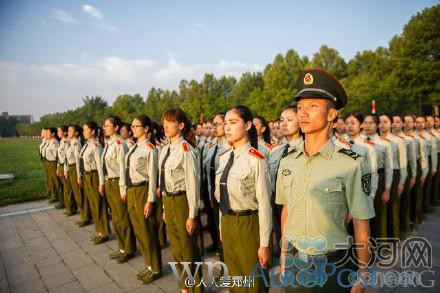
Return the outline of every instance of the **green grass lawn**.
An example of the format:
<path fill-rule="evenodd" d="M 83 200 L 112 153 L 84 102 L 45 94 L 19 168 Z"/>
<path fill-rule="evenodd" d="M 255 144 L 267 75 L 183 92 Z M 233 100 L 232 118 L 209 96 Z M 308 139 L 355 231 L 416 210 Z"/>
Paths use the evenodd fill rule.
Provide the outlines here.
<path fill-rule="evenodd" d="M 0 207 L 9 204 L 46 198 L 45 187 L 45 177 L 39 155 L 38 148 L 40 143 L 40 139 L 22 138 L 0 138 L 0 174 L 11 173 L 15 175 L 15 179 L 0 180 Z"/>

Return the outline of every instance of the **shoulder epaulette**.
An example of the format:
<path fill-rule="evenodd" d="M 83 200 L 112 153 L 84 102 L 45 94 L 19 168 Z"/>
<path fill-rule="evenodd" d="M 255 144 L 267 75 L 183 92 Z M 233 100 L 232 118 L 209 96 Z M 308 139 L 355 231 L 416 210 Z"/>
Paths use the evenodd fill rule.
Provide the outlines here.
<path fill-rule="evenodd" d="M 232 148 L 228 148 L 224 150 L 218 155 L 221 156 L 222 156 L 222 155 L 227 153 L 232 150 Z"/>
<path fill-rule="evenodd" d="M 341 153 L 346 155 L 356 160 L 358 158 L 362 156 L 357 153 L 353 151 L 348 149 L 343 149 L 343 148 L 339 150 L 339 153 Z"/>
<path fill-rule="evenodd" d="M 187 142 L 185 140 L 182 144 L 183 149 L 185 152 L 189 151 L 189 146 Z"/>
<path fill-rule="evenodd" d="M 412 138 L 415 137 L 411 134 L 407 134 L 405 135 Z"/>
<path fill-rule="evenodd" d="M 435 137 L 434 133 L 431 131 L 433 130 L 429 131 L 429 134 L 434 137 Z"/>
<path fill-rule="evenodd" d="M 396 136 L 402 139 L 405 139 L 405 137 L 400 135 L 398 135 Z"/>
<path fill-rule="evenodd" d="M 215 143 L 210 143 L 208 146 L 208 148 L 210 148 L 216 145 Z"/>
<path fill-rule="evenodd" d="M 425 138 L 421 133 L 417 135 L 419 136 L 419 137 L 423 139 L 425 139 Z"/>
<path fill-rule="evenodd" d="M 339 142 L 340 141 L 342 143 L 351 147 L 351 144 L 344 139 L 340 136 L 336 136 Z"/>
<path fill-rule="evenodd" d="M 386 138 L 382 137 L 379 138 L 385 141 L 390 142 L 390 140 Z"/>
<path fill-rule="evenodd" d="M 100 146 L 99 142 L 95 142 L 95 146 L 98 147 Z"/>
<path fill-rule="evenodd" d="M 287 152 L 282 154 L 282 158 L 283 158 L 289 155 L 290 154 L 294 153 L 298 150 L 297 149 L 296 147 L 292 149 Z"/>
<path fill-rule="evenodd" d="M 264 154 L 261 153 L 261 152 L 254 148 L 252 148 L 249 150 L 249 154 L 254 155 L 252 156 L 256 157 L 260 159 L 263 159 L 265 157 Z"/>
<path fill-rule="evenodd" d="M 270 150 L 272 150 L 273 146 L 271 144 L 267 143 L 263 144 Z"/>
<path fill-rule="evenodd" d="M 375 143 L 373 141 L 369 140 L 364 140 L 364 142 L 371 145 L 375 145 Z"/>
<path fill-rule="evenodd" d="M 147 146 L 151 148 L 152 149 L 156 148 L 155 147 L 155 145 L 153 143 L 149 142 L 148 142 Z"/>
<path fill-rule="evenodd" d="M 116 140 L 116 141 L 118 145 L 122 143 L 123 142 L 119 139 Z"/>
<path fill-rule="evenodd" d="M 134 140 L 130 139 L 127 140 L 130 145 L 133 145 L 135 143 Z"/>

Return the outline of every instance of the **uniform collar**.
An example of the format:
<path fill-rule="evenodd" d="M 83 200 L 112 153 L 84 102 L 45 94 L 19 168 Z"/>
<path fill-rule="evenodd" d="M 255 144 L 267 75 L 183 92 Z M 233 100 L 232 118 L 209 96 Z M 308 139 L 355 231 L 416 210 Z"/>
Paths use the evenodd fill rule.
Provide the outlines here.
<path fill-rule="evenodd" d="M 327 141 L 321 148 L 317 153 L 312 156 L 311 156 L 307 158 L 311 158 L 319 155 L 329 160 L 331 159 L 333 152 L 335 149 L 335 145 L 330 137 Z M 305 146 L 305 142 L 304 141 L 301 145 L 301 147 L 299 153 L 296 157 L 298 158 L 303 152 L 305 156 L 305 149 L 304 151 Z"/>
<path fill-rule="evenodd" d="M 118 138 L 119 140 L 119 136 L 117 135 L 116 134 L 113 138 L 109 138 L 106 143 L 109 145 L 113 144 Z"/>
<path fill-rule="evenodd" d="M 183 136 L 179 136 L 179 137 L 175 142 L 171 143 L 170 142 L 170 147 L 172 150 L 179 146 L 180 145 L 181 145 L 184 140 Z"/>
<path fill-rule="evenodd" d="M 222 147 L 228 147 L 230 146 L 228 141 L 226 137 L 226 136 L 223 137 L 217 140 L 218 145 Z"/>
<path fill-rule="evenodd" d="M 139 146 L 149 143 L 148 142 L 150 141 L 148 140 L 150 139 L 146 138 L 143 140 L 139 140 L 135 143 Z"/>
<path fill-rule="evenodd" d="M 288 143 L 290 148 L 296 147 L 302 144 L 303 143 L 303 138 L 301 136 L 297 139 L 287 142 L 289 141 L 286 140 L 288 139 L 284 140 L 286 141 L 282 143 L 283 146 L 285 142 L 286 143 L 289 142 Z"/>
<path fill-rule="evenodd" d="M 367 136 L 366 134 L 365 138 L 370 137 L 371 139 L 372 140 L 380 138 L 378 137 L 380 136 L 376 133 L 370 136 Z"/>
<path fill-rule="evenodd" d="M 235 158 L 237 158 L 243 154 L 246 153 L 252 148 L 250 142 L 247 142 L 247 143 L 237 148 L 233 148 L 233 150 Z"/>
<path fill-rule="evenodd" d="M 356 138 L 351 140 L 354 142 L 358 144 L 362 143 L 364 140 L 361 135 Z"/>

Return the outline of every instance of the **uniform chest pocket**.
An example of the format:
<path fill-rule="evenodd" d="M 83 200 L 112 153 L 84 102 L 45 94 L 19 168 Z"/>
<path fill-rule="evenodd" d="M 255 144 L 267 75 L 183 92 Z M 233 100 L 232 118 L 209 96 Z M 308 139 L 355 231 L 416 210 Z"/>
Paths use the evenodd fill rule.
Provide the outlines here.
<path fill-rule="evenodd" d="M 317 194 L 320 200 L 322 200 L 327 203 L 332 204 L 344 203 L 346 201 L 345 196 L 344 190 L 342 184 L 339 180 L 330 180 L 316 185 L 313 189 L 315 194 Z"/>
<path fill-rule="evenodd" d="M 293 185 L 294 178 L 294 174 L 293 173 L 292 168 L 286 167 L 281 167 L 283 168 L 279 168 L 277 176 L 277 184 L 281 184 L 281 186 L 285 189 L 291 189 Z"/>
<path fill-rule="evenodd" d="M 147 165 L 146 158 L 144 157 L 140 157 L 136 159 L 136 169 L 140 170 L 145 169 Z"/>
<path fill-rule="evenodd" d="M 228 184 L 229 184 L 233 185 L 232 186 L 228 188 L 234 188 L 234 190 L 239 191 L 244 195 L 252 194 L 254 191 L 254 187 L 255 183 L 253 179 L 252 173 L 250 169 L 243 169 L 241 170 L 235 170 L 230 172 L 228 177 Z"/>
<path fill-rule="evenodd" d="M 117 153 L 116 149 L 115 151 L 114 149 L 110 154 L 110 160 L 115 161 L 117 160 L 117 155 L 118 157 Z"/>

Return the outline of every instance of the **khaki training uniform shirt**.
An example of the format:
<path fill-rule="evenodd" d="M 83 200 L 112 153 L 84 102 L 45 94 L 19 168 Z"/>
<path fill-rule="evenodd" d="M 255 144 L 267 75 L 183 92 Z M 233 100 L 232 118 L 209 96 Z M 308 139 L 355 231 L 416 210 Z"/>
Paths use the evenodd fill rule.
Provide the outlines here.
<path fill-rule="evenodd" d="M 70 170 L 70 166 L 74 164 L 77 171 L 77 176 L 79 177 L 84 175 L 80 173 L 80 156 L 79 156 L 81 148 L 82 148 L 81 143 L 78 139 L 75 138 L 70 140 L 70 143 L 66 151 L 66 157 L 64 169 L 65 174 L 67 174 Z"/>
<path fill-rule="evenodd" d="M 59 145 L 58 150 L 58 160 L 57 164 L 58 166 L 63 165 L 65 164 L 66 158 L 66 153 L 68 148 L 70 144 L 70 141 L 66 138 L 62 138 Z"/>
<path fill-rule="evenodd" d="M 403 132 L 399 132 L 401 133 L 394 134 L 404 140 L 406 149 L 407 151 L 407 162 L 412 174 L 412 177 L 416 177 L 417 167 L 417 166 L 416 143 L 414 138 L 403 133 Z"/>
<path fill-rule="evenodd" d="M 385 188 L 391 188 L 392 183 L 393 179 L 394 163 L 393 152 L 392 148 L 391 143 L 389 140 L 382 138 L 377 134 L 375 134 L 371 136 L 364 136 L 366 140 L 367 139 L 370 138 L 370 142 L 371 141 L 375 143 L 375 145 L 379 145 L 383 147 L 385 151 L 385 162 L 384 160 L 385 166 Z"/>
<path fill-rule="evenodd" d="M 120 195 L 126 195 L 125 168 L 125 155 L 128 150 L 128 146 L 121 140 L 119 136 L 114 136 L 116 137 L 110 138 L 106 141 L 106 145 L 104 149 L 103 154 L 101 159 L 104 164 L 104 160 L 105 161 L 107 173 L 107 179 L 115 178 L 119 178 L 119 183 Z"/>
<path fill-rule="evenodd" d="M 43 137 L 42 141 L 39 146 L 39 153 L 41 158 L 43 159 L 45 158 L 44 156 L 45 154 L 44 149 L 46 146 L 48 141 L 44 138 Z"/>
<path fill-rule="evenodd" d="M 249 142 L 235 149 L 229 149 L 220 155 L 220 159 L 219 166 L 216 172 L 216 182 L 215 197 L 220 204 L 220 179 L 228 161 L 231 152 L 234 152 L 234 160 L 228 175 L 227 182 L 227 188 L 229 199 L 230 209 L 234 211 L 251 210 L 258 210 L 260 246 L 264 247 L 268 247 L 272 228 L 272 212 L 270 200 L 271 196 L 270 189 L 270 176 L 267 163 L 261 152 L 251 147 Z"/>
<path fill-rule="evenodd" d="M 395 170 L 399 170 L 400 175 L 399 180 L 399 184 L 404 184 L 406 180 L 408 174 L 407 165 L 408 165 L 407 160 L 407 151 L 405 145 L 404 139 L 401 138 L 394 135 L 390 133 L 385 138 L 391 141 L 392 148 L 393 152 L 393 156 L 394 162 L 393 161 L 394 169 Z"/>
<path fill-rule="evenodd" d="M 214 197 L 213 190 L 211 190 L 211 184 L 215 184 L 215 182 L 211 182 L 211 174 L 212 172 L 215 178 L 215 173 L 219 166 L 219 160 L 220 154 L 221 154 L 232 147 L 230 143 L 227 140 L 225 136 L 221 139 L 216 141 L 209 149 L 204 160 L 203 165 L 206 171 L 208 184 L 208 189 L 209 195 L 211 199 Z M 211 170 L 211 163 L 212 159 L 214 159 L 214 168 L 215 169 Z M 218 147 L 215 158 L 213 158 L 213 157 L 215 150 L 216 146 Z"/>
<path fill-rule="evenodd" d="M 428 135 L 426 135 L 431 141 L 432 146 L 431 151 L 432 171 L 432 172 L 436 172 L 438 169 L 437 165 L 438 163 L 438 157 L 437 155 L 439 151 L 438 150 L 440 147 L 438 144 L 438 138 L 434 132 L 430 129 L 428 130 L 427 128 L 426 133 Z"/>
<path fill-rule="evenodd" d="M 280 145 L 278 145 L 271 150 L 270 155 L 268 161 L 268 165 L 271 178 L 271 193 L 275 191 L 276 177 L 280 161 L 284 152 L 286 145 L 289 144 L 288 149 L 289 150 L 291 150 L 296 147 L 303 143 L 303 139 L 304 138 L 300 137 L 298 139 L 288 142 L 286 138 Z"/>
<path fill-rule="evenodd" d="M 371 175 L 367 169 L 366 161 L 359 155 L 351 151 L 338 147 L 329 139 L 325 145 L 314 156 L 308 156 L 304 150 L 304 144 L 281 159 L 276 187 L 276 203 L 285 206 L 288 210 L 288 216 L 284 228 L 284 237 L 292 241 L 297 250 L 313 255 L 331 252 L 340 249 L 346 249 L 351 246 L 350 239 L 346 229 L 345 222 L 346 216 L 350 213 L 354 219 L 369 219 L 375 216 L 374 208 L 370 195 L 370 185 Z"/>
<path fill-rule="evenodd" d="M 159 159 L 158 166 L 160 172 L 162 162 L 169 148 L 170 148 L 170 154 L 165 164 L 165 183 L 166 191 L 170 193 L 174 193 L 182 191 L 186 192 L 189 210 L 189 218 L 194 219 L 198 214 L 200 203 L 200 172 L 199 168 L 200 164 L 199 158 L 197 152 L 183 137 L 179 137 L 179 139 L 173 143 L 167 145 L 162 148 Z M 159 183 L 160 181 L 160 174 L 159 172 Z"/>
<path fill-rule="evenodd" d="M 152 143 L 147 139 L 143 141 L 137 141 L 136 148 L 131 148 L 125 157 L 124 170 L 125 174 L 125 166 L 129 166 L 129 174 L 132 184 L 139 183 L 146 181 L 148 184 L 148 202 L 155 202 L 156 200 L 157 179 L 158 173 L 157 163 L 158 161 L 158 151 Z M 128 162 L 128 157 L 130 157 L 130 162 Z M 125 179 L 124 181 L 124 187 L 125 185 Z"/>
<path fill-rule="evenodd" d="M 431 167 L 431 172 L 435 172 L 436 171 L 437 161 L 437 157 L 436 153 L 437 153 L 436 149 L 435 142 L 433 142 L 433 137 L 426 131 L 424 130 L 420 132 L 416 132 L 419 136 L 424 138 L 425 144 L 425 148 L 426 154 L 428 158 L 430 157 L 432 168 Z M 428 163 L 428 169 L 429 167 L 429 161 Z"/>
<path fill-rule="evenodd" d="M 415 131 L 414 133 L 414 137 L 418 144 L 418 154 L 420 162 L 421 168 L 421 175 L 422 177 L 426 177 L 429 171 L 429 164 L 428 149 L 428 145 L 427 147 L 428 142 L 424 137 L 422 133 Z"/>
<path fill-rule="evenodd" d="M 83 159 L 84 165 L 84 171 L 88 172 L 93 171 L 97 171 L 99 179 L 99 185 L 104 185 L 104 177 L 101 158 L 102 153 L 103 149 L 99 142 L 94 139 L 89 139 L 82 149 L 80 155 Z"/>
<path fill-rule="evenodd" d="M 351 141 L 353 142 L 351 150 L 363 156 L 366 161 L 371 174 L 371 195 L 374 200 L 378 186 L 378 169 L 377 165 L 378 163 L 377 158 L 377 154 L 373 143 L 364 140 L 359 136 Z"/>
<path fill-rule="evenodd" d="M 58 151 L 59 143 L 57 139 L 53 138 L 48 142 L 48 143 L 45 149 L 44 148 L 45 153 L 44 157 L 49 161 L 54 162 L 58 161 L 57 160 Z"/>

